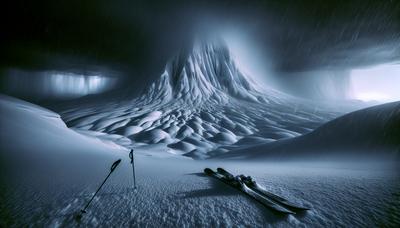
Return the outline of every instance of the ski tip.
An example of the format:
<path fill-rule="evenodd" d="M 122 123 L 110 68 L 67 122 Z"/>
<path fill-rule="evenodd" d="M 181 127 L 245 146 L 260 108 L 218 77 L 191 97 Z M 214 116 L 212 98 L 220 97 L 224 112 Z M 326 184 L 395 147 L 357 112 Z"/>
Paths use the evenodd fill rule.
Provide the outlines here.
<path fill-rule="evenodd" d="M 217 170 L 219 172 L 226 172 L 226 170 L 220 167 L 218 167 Z"/>
<path fill-rule="evenodd" d="M 209 168 L 205 168 L 204 170 L 204 174 L 205 173 L 208 175 L 212 174 L 215 172 L 213 170 Z"/>

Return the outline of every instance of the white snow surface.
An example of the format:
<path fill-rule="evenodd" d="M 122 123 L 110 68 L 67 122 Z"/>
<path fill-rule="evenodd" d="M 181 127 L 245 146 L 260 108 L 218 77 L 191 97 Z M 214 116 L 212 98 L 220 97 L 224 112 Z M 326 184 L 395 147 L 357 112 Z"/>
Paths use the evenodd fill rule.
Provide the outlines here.
<path fill-rule="evenodd" d="M 253 143 L 263 143 L 294 137 L 308 132 L 343 113 L 338 111 L 302 101 L 269 88 L 261 87 L 247 75 L 241 72 L 236 65 L 223 41 L 207 43 L 198 41 L 190 50 L 183 51 L 177 56 L 168 62 L 165 70 L 160 77 L 137 98 L 126 98 L 104 103 L 95 102 L 83 105 L 80 99 L 73 107 L 61 108 L 61 115 L 67 125 L 85 134 L 85 130 L 101 132 L 103 137 L 112 135 L 115 143 L 130 148 L 134 148 L 154 144 L 159 144 L 171 149 L 171 153 L 177 153 L 194 158 L 208 158 L 227 151 L 226 146 L 233 148 L 243 147 L 242 142 L 248 142 L 257 137 Z M 219 148 L 224 145 L 224 149 Z"/>
<path fill-rule="evenodd" d="M 335 159 L 358 160 L 400 160 L 400 102 L 392 102 L 359 110 L 342 116 L 326 123 L 311 132 L 301 136 L 271 143 L 262 143 L 251 147 L 233 148 L 229 153 L 220 155 L 219 159 L 274 159 L 278 158 L 287 160 L 300 158 L 309 160 L 330 160 Z"/>
<path fill-rule="evenodd" d="M 394 227 L 400 224 L 400 180 L 398 164 L 369 164 L 276 162 L 272 163 L 264 162 L 260 163 L 244 161 L 236 162 L 202 160 L 198 161 L 167 152 L 161 144 L 152 144 L 135 149 L 135 160 L 138 190 L 134 191 L 132 187 L 132 170 L 127 151 L 106 139 L 99 140 L 103 134 L 91 131 L 91 136 L 82 135 L 67 128 L 56 113 L 23 101 L 0 95 L 1 151 L 0 226 L 68 227 L 75 226 L 92 227 L 96 226 L 107 227 L 283 227 L 373 227 L 381 226 Z M 240 192 L 201 173 L 206 166 L 212 168 L 223 167 L 236 174 L 243 173 L 251 176 L 269 191 L 311 208 L 307 213 L 285 216 L 277 215 Z M 122 159 L 121 165 L 117 168 L 87 210 L 81 221 L 74 220 L 74 216 L 87 202 L 109 171 L 110 165 L 118 158 Z M 259 140 L 253 138 L 246 143 Z"/>

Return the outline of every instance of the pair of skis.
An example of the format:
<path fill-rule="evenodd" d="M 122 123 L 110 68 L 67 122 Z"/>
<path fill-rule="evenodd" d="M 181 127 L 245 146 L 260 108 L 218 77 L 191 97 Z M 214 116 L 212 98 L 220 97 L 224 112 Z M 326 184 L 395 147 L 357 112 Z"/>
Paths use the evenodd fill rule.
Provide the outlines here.
<path fill-rule="evenodd" d="M 235 188 L 240 190 L 246 194 L 253 198 L 268 208 L 280 213 L 287 214 L 294 214 L 301 211 L 308 210 L 308 208 L 302 206 L 295 203 L 291 202 L 286 199 L 269 192 L 249 177 L 241 175 L 235 177 L 235 176 L 222 168 L 218 168 L 216 172 L 210 169 L 211 168 L 206 168 L 204 171 L 206 174 L 219 180 Z"/>

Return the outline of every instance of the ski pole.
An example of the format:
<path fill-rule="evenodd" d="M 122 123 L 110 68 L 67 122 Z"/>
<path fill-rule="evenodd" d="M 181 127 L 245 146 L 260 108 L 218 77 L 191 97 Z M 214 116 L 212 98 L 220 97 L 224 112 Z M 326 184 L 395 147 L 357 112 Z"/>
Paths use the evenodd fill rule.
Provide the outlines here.
<path fill-rule="evenodd" d="M 94 198 L 101 188 L 105 183 L 113 171 L 114 171 L 121 161 L 121 159 L 119 159 L 113 163 L 111 167 L 111 169 L 109 173 L 100 186 L 92 197 L 86 205 L 81 211 L 82 213 L 86 213 L 86 210 Z"/>
<path fill-rule="evenodd" d="M 131 161 L 133 172 L 134 187 L 135 191 L 137 189 L 136 184 L 135 170 L 134 165 L 134 161 L 133 150 L 132 148 L 129 154 L 129 159 L 130 157 Z"/>

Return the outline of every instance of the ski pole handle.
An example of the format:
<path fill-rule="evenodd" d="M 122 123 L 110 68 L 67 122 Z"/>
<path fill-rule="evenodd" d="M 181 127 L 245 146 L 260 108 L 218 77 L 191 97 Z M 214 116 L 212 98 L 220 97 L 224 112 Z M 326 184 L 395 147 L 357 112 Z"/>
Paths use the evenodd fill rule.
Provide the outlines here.
<path fill-rule="evenodd" d="M 118 166 L 121 161 L 121 159 L 119 159 L 113 163 L 111 167 L 111 171 L 109 172 L 113 172 L 117 166 Z"/>
<path fill-rule="evenodd" d="M 129 154 L 129 158 L 132 160 L 129 162 L 133 163 L 133 150 L 132 148 Z"/>

